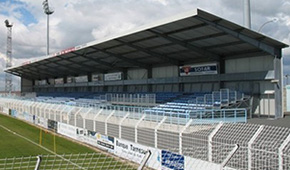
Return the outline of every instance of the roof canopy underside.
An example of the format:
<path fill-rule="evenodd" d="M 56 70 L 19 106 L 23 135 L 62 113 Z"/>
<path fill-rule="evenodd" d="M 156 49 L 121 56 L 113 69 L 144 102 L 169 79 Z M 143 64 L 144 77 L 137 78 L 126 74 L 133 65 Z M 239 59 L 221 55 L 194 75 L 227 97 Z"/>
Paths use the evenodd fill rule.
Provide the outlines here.
<path fill-rule="evenodd" d="M 194 14 L 182 16 L 153 25 L 122 35 L 99 41 L 93 42 L 70 49 L 50 56 L 45 59 L 33 62 L 20 66 L 7 69 L 6 72 L 22 77 L 30 79 L 36 79 L 54 78 L 70 76 L 85 75 L 89 73 L 105 73 L 113 71 L 122 71 L 131 68 L 140 68 L 149 69 L 155 66 L 162 65 L 175 65 L 180 66 L 188 64 L 206 62 L 218 62 L 221 60 L 231 58 L 250 57 L 270 55 L 281 57 L 281 49 L 287 47 L 287 45 L 250 30 L 198 9 Z"/>

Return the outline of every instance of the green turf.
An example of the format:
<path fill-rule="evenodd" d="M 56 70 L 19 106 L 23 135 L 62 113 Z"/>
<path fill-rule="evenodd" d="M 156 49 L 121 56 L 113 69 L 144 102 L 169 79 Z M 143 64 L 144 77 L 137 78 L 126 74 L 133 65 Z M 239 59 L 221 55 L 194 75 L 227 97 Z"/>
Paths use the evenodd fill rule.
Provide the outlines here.
<path fill-rule="evenodd" d="M 34 169 L 36 157 L 32 155 L 44 155 L 42 165 L 41 163 L 41 167 L 45 169 L 69 169 L 67 168 L 78 169 L 72 164 L 68 163 L 62 159 L 53 156 L 48 158 L 44 156 L 47 155 L 53 155 L 53 154 L 30 142 L 0 127 L 0 169 L 4 168 L 10 168 L 14 169 L 15 166 L 20 167 L 15 169 Z M 73 162 L 89 169 L 112 169 L 116 170 L 123 169 L 130 170 L 137 169 L 128 164 L 120 161 L 115 158 L 99 153 L 94 150 L 90 148 L 76 143 L 61 137 L 55 136 L 56 139 L 56 146 L 57 154 L 63 155 L 68 159 L 72 159 Z M 1 125 L 31 140 L 36 143 L 39 143 L 40 129 L 25 122 L 2 114 L 0 114 L 0 125 Z M 42 146 L 52 151 L 54 150 L 53 140 L 54 136 L 51 132 L 42 131 Z M 35 160 L 25 165 L 24 160 L 19 160 L 15 161 L 14 158 L 8 160 L 5 158 L 10 158 L 14 157 L 18 158 L 25 157 L 30 157 Z M 94 156 L 88 156 L 83 159 L 78 159 L 80 154 L 84 156 L 79 158 L 83 158 L 87 153 Z M 74 155 L 77 157 L 70 157 Z"/>
<path fill-rule="evenodd" d="M 41 154 L 52 154 L 37 146 L 7 131 L 0 127 L 0 158 L 10 157 L 15 156 L 25 156 Z M 0 114 L 0 124 L 17 133 L 28 138 L 34 142 L 39 143 L 40 129 L 39 129 L 24 122 L 4 115 Z M 94 152 L 94 150 L 79 144 L 75 143 L 63 138 L 57 136 L 55 137 L 56 145 L 56 150 L 58 154 L 69 153 L 83 153 Z M 50 150 L 54 151 L 54 144 L 53 146 L 54 136 L 50 133 L 46 133 L 44 130 L 42 133 L 42 145 Z"/>

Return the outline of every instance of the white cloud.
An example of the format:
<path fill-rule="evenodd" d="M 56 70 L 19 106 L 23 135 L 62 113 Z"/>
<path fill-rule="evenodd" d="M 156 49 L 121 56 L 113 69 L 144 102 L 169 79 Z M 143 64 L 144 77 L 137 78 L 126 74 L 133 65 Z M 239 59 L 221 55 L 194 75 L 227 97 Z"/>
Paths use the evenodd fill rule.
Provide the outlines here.
<path fill-rule="evenodd" d="M 243 24 L 243 0 L 206 0 L 202 1 L 198 0 L 144 0 L 140 1 L 132 0 L 84 0 L 49 0 L 50 6 L 54 7 L 55 13 L 50 16 L 50 45 L 52 53 L 74 46 L 115 34 L 121 33 L 151 22 L 197 8 L 200 8 L 232 21 L 239 24 Z M 43 12 L 42 5 L 42 1 L 30 0 L 19 0 L 20 4 L 10 4 L 7 2 L 0 2 L 0 11 L 7 12 L 9 16 L 0 14 L 0 21 L 4 21 L 7 18 L 14 22 L 13 33 L 13 56 L 15 64 L 23 62 L 25 60 L 45 55 L 46 47 L 46 17 Z M 272 18 L 277 18 L 280 20 L 275 23 L 268 24 L 263 28 L 262 33 L 289 44 L 290 32 L 289 28 L 290 22 L 290 4 L 288 0 L 251 0 L 252 14 L 252 28 L 257 31 L 261 25 Z M 0 38 L 0 53 L 6 54 L 6 27 L 0 22 Z M 23 18 L 25 18 L 21 12 L 20 14 L 18 8 L 24 8 L 31 13 L 36 21 L 36 23 L 24 24 Z M 284 68 L 290 67 L 290 60 L 288 60 L 290 53 L 290 49 L 284 50 L 286 60 Z"/>

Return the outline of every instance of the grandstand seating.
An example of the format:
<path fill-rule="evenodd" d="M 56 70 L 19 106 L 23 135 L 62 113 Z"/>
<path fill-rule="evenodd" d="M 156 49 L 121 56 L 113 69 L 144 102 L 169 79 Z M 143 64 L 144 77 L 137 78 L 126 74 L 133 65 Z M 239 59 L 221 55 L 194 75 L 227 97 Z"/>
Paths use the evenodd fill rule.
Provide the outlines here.
<path fill-rule="evenodd" d="M 167 115 L 165 114 L 175 115 L 179 114 L 180 115 L 184 115 L 190 117 L 195 117 L 199 116 L 200 117 L 207 116 L 205 111 L 203 114 L 205 115 L 196 115 L 199 113 L 195 111 L 193 116 L 191 111 L 196 110 L 217 109 L 230 107 L 229 106 L 243 100 L 244 100 L 244 94 L 241 93 L 236 91 L 231 91 L 228 89 L 222 89 L 219 91 L 217 91 L 205 93 L 195 93 L 182 95 L 178 98 L 170 102 L 165 103 L 149 109 L 145 110 L 145 113 L 150 114 L 154 114 L 158 115 L 162 114 Z"/>
<path fill-rule="evenodd" d="M 153 107 L 148 108 L 143 108 L 143 112 L 147 114 L 156 115 L 169 115 L 175 117 L 189 117 L 193 118 L 200 117 L 207 117 L 207 112 L 204 110 L 209 110 L 225 108 L 232 108 L 231 105 L 244 100 L 244 94 L 237 91 L 231 91 L 228 89 L 222 89 L 218 91 L 209 92 L 189 93 L 155 93 L 157 105 Z M 104 95 L 104 93 L 96 93 L 82 92 L 80 93 L 44 93 L 38 94 L 38 97 L 34 100 L 41 101 L 51 103 L 58 103 L 71 105 L 82 106 L 95 106 L 102 105 L 102 107 L 106 108 L 106 105 L 111 105 L 107 101 L 107 97 L 113 96 L 115 95 Z M 121 96 L 128 96 L 135 95 L 137 94 L 126 93 Z M 140 96 L 145 95 L 147 93 L 140 93 Z M 117 93 L 108 93 L 111 94 L 119 94 Z M 209 114 L 213 114 L 211 111 Z M 116 103 L 113 104 L 116 105 Z"/>

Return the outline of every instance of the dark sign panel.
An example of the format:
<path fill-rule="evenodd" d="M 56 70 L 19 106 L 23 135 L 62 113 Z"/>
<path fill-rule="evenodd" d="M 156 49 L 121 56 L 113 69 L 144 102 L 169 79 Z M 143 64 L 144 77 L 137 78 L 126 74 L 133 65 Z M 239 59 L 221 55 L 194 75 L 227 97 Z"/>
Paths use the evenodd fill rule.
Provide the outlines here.
<path fill-rule="evenodd" d="M 180 155 L 169 151 L 163 150 L 162 151 L 162 155 L 161 153 L 162 159 L 161 163 L 163 168 L 165 169 L 180 170 L 184 170 L 184 162 L 185 160 L 183 155 Z"/>
<path fill-rule="evenodd" d="M 48 121 L 47 125 L 48 129 L 53 131 L 57 132 L 57 122 L 53 120 L 48 119 Z"/>
<path fill-rule="evenodd" d="M 180 76 L 185 76 L 202 75 L 211 74 L 215 74 L 219 73 L 217 71 L 218 67 L 217 69 L 217 64 L 215 63 L 211 64 L 195 65 L 185 66 L 181 66 L 180 69 Z"/>

